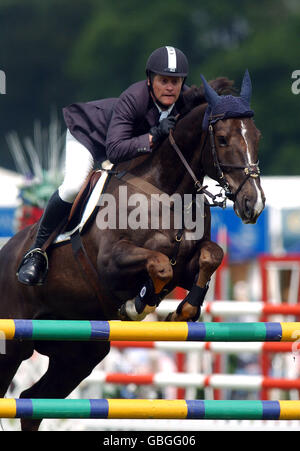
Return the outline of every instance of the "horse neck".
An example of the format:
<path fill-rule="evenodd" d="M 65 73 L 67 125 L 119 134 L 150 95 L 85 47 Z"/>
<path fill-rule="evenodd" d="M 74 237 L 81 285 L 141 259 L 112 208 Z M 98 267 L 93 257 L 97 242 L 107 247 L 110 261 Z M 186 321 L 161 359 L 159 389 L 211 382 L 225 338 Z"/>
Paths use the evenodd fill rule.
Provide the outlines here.
<path fill-rule="evenodd" d="M 168 139 L 156 150 L 154 150 L 149 172 L 146 178 L 153 183 L 159 188 L 169 194 L 178 193 L 182 194 L 192 192 L 194 184 L 193 180 Z M 204 175 L 203 167 L 201 162 L 202 158 L 201 146 L 202 144 L 202 122 L 206 106 L 205 104 L 195 108 L 188 114 L 178 121 L 174 134 L 175 141 L 197 178 L 202 182 Z"/>

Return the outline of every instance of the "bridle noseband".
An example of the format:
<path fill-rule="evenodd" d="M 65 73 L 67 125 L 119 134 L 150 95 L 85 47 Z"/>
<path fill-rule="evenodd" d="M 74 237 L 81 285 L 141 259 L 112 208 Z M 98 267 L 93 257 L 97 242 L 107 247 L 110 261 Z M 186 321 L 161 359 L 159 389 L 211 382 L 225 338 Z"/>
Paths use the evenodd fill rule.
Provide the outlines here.
<path fill-rule="evenodd" d="M 195 184 L 195 189 L 197 193 L 203 193 L 212 199 L 212 204 L 208 204 L 212 207 L 217 206 L 224 208 L 226 207 L 226 200 L 228 199 L 234 202 L 238 194 L 246 182 L 250 178 L 256 178 L 260 176 L 259 162 L 252 164 L 250 163 L 245 166 L 221 163 L 218 158 L 215 143 L 215 138 L 213 126 L 209 121 L 208 131 L 214 166 L 216 170 L 218 183 L 224 191 L 225 197 L 220 193 L 215 195 L 206 190 L 207 186 L 203 186 L 199 180 L 196 177 L 194 172 L 186 160 L 175 141 L 172 130 L 170 130 L 169 136 L 169 140 L 172 146 L 180 158 L 182 162 L 193 179 Z M 235 192 L 233 192 L 223 172 L 222 168 L 227 168 L 227 173 L 230 170 L 243 169 L 245 176 Z M 207 132 L 203 140 L 200 152 L 202 152 L 206 142 Z M 223 197 L 221 202 L 216 201 L 216 197 Z"/>

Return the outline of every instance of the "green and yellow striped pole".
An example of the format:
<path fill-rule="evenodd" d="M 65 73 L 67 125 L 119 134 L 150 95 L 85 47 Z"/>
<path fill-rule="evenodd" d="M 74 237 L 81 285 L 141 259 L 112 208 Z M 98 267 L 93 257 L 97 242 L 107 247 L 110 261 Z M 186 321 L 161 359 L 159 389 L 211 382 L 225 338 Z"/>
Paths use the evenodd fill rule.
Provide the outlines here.
<path fill-rule="evenodd" d="M 195 322 L 152 322 L 144 321 L 140 322 L 106 321 L 83 321 L 61 320 L 21 320 L 1 319 L 0 324 L 0 337 L 10 340 L 16 339 L 33 340 L 72 340 L 83 341 L 96 340 L 100 341 L 123 340 L 129 341 L 133 340 L 142 341 L 201 341 L 220 342 L 224 341 L 231 342 L 264 342 L 271 341 L 292 342 L 297 341 L 300 336 L 300 322 L 276 322 L 236 323 L 217 323 L 209 322 L 205 323 Z"/>
<path fill-rule="evenodd" d="M 300 401 L 241 401 L 189 400 L 157 400 L 141 399 L 137 400 L 119 399 L 84 399 L 80 400 L 72 399 L 0 399 L 0 418 L 28 418 L 32 419 L 51 418 L 68 418 L 135 419 L 215 419 L 258 420 L 300 420 Z"/>

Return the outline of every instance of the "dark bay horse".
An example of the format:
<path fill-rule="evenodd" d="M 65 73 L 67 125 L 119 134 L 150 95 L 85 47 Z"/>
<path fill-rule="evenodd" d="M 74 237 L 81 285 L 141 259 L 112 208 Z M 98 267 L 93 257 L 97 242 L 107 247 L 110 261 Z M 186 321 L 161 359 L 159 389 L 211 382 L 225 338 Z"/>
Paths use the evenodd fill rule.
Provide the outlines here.
<path fill-rule="evenodd" d="M 195 240 L 188 240 L 183 229 L 179 239 L 178 231 L 172 226 L 168 229 L 111 229 L 101 230 L 97 224 L 102 208 L 100 207 L 97 216 L 82 237 L 87 254 L 98 274 L 100 295 L 93 290 L 77 263 L 70 244 L 49 248 L 49 272 L 45 285 L 36 287 L 25 286 L 17 282 L 16 273 L 20 260 L 33 241 L 36 225 L 17 233 L 0 251 L 0 318 L 31 319 L 86 319 L 91 320 L 120 319 L 120 310 L 127 300 L 134 299 L 147 278 L 151 279 L 156 294 L 168 293 L 176 286 L 189 290 L 194 286 L 204 288 L 223 259 L 223 250 L 210 239 L 210 207 L 206 204 L 204 210 L 204 235 Z M 249 114 L 240 112 L 214 118 L 215 107 L 226 98 L 230 101 L 238 97 L 231 95 L 218 95 L 231 88 L 231 82 L 224 77 L 211 82 L 213 89 L 205 83 L 205 89 L 193 87 L 185 94 L 186 112 L 179 119 L 173 134 L 174 143 L 167 139 L 149 156 L 118 164 L 114 168 L 119 174 L 123 171 L 168 195 L 203 192 L 203 179 L 206 174 L 216 180 L 225 190 L 226 196 L 233 200 L 236 213 L 245 223 L 255 223 L 264 206 L 265 199 L 260 183 L 258 164 L 258 143 L 260 134 Z M 27 398 L 63 398 L 69 395 L 107 354 L 110 347 L 108 342 L 49 342 L 7 341 L 5 354 L 0 354 L 0 399 L 4 396 L 14 375 L 22 361 L 29 358 L 35 350 L 49 357 L 49 365 L 47 371 L 35 384 L 19 396 Z M 199 306 L 184 300 L 180 309 L 168 316 L 167 321 L 195 321 L 199 315 Z M 138 193 L 139 189 L 112 174 L 105 191 L 118 199 L 120 186 L 126 185 L 129 194 Z M 22 430 L 38 430 L 41 420 L 22 419 Z M 249 96 L 244 82 L 238 100 Z M 208 128 L 203 129 L 203 123 L 209 107 L 210 113 Z M 184 162 L 174 148 L 180 149 L 184 157 Z M 176 248 L 176 262 L 172 260 Z M 144 194 L 147 188 L 139 191 Z"/>

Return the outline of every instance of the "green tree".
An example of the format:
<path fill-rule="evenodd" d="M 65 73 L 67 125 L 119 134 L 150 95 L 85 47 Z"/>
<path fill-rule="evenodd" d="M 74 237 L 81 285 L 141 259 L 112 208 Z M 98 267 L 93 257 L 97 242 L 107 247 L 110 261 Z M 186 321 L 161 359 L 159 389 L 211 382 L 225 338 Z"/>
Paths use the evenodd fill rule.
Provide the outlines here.
<path fill-rule="evenodd" d="M 48 125 L 51 107 L 57 107 L 60 112 L 62 106 L 71 101 L 76 87 L 66 75 L 66 66 L 71 49 L 79 31 L 91 14 L 94 0 L 75 0 L 71 2 L 67 0 L 49 0 L 40 2 L 39 0 L 2 0 L 0 4 L 0 69 L 5 70 L 7 82 L 7 94 L 0 96 L 0 164 L 6 166 L 13 166 L 5 139 L 5 135 L 12 130 L 16 130 L 20 136 L 31 135 L 34 120 L 38 118 Z"/>
<path fill-rule="evenodd" d="M 272 8 L 267 8 L 268 1 L 263 9 L 250 9 L 248 16 L 249 35 L 237 46 L 215 52 L 211 58 L 207 59 L 202 68 L 208 78 L 213 77 L 217 74 L 226 75 L 240 83 L 244 70 L 248 68 L 251 75 L 253 86 L 253 93 L 252 106 L 255 112 L 255 121 L 263 136 L 260 146 L 260 155 L 261 167 L 264 174 L 279 174 L 294 175 L 300 173 L 300 159 L 299 144 L 300 140 L 299 111 L 300 96 L 294 95 L 291 90 L 292 81 L 291 76 L 293 71 L 299 67 L 299 47 L 297 43 L 299 39 L 300 11 L 300 6 L 286 1 L 272 2 Z"/>
<path fill-rule="evenodd" d="M 244 71 L 248 66 L 253 82 L 253 98 L 252 105 L 255 111 L 255 119 L 263 134 L 260 157 L 263 174 L 299 174 L 299 135 L 298 116 L 300 96 L 293 95 L 291 91 L 291 74 L 299 65 L 298 35 L 300 16 L 300 4 L 295 0 L 232 0 L 225 2 L 214 0 L 207 2 L 191 0 L 113 0 L 26 0 L 3 0 L 0 4 L 0 68 L 7 74 L 7 94 L 0 96 L 0 165 L 12 166 L 4 136 L 13 129 L 21 136 L 31 134 L 34 120 L 38 118 L 44 123 L 49 121 L 50 110 L 54 105 L 60 113 L 63 106 L 78 101 L 87 101 L 99 98 L 117 96 L 132 83 L 145 77 L 144 69 L 148 55 L 157 47 L 169 44 L 181 48 L 187 55 L 190 61 L 189 83 L 200 84 L 200 73 L 204 74 L 208 79 L 224 75 L 236 80 L 238 87 Z"/>

